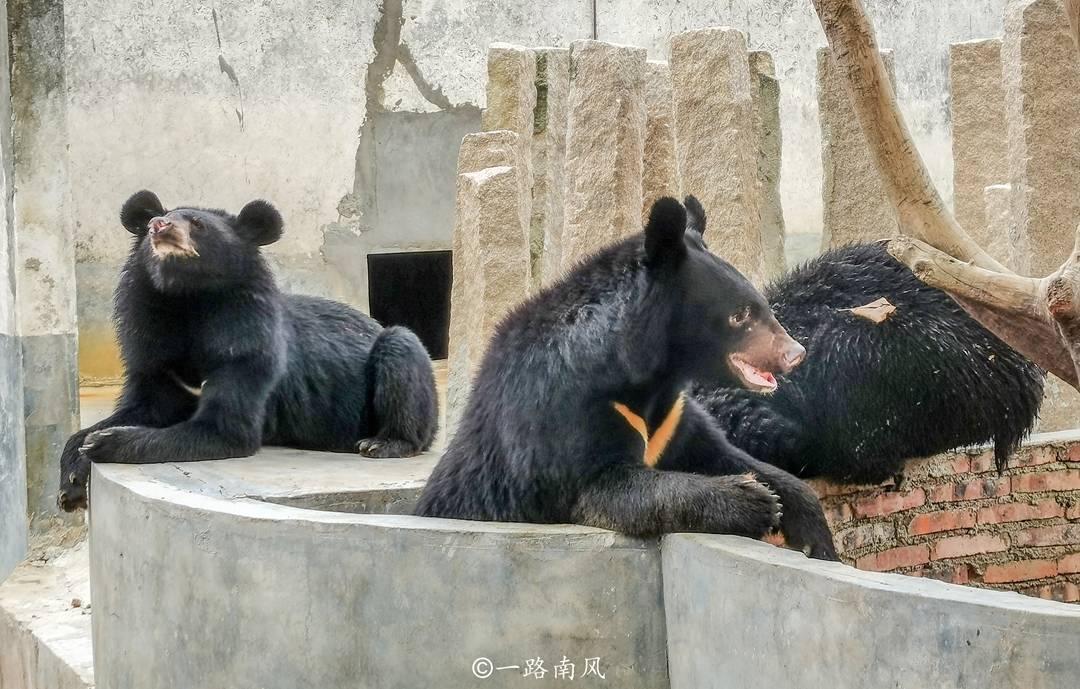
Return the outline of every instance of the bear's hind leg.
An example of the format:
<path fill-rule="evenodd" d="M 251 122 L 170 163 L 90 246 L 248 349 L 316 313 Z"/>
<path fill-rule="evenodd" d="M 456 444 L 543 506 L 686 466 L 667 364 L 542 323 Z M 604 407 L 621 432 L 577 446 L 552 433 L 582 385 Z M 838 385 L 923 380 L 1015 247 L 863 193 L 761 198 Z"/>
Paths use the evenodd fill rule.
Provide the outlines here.
<path fill-rule="evenodd" d="M 636 537 L 649 537 L 676 532 L 691 532 L 740 535 L 759 539 L 779 525 L 780 509 L 778 497 L 750 475 L 734 475 L 709 477 L 679 472 L 659 471 L 640 466 L 621 465 L 606 470 L 593 480 L 579 495 L 572 514 L 575 523 L 609 529 Z"/>
<path fill-rule="evenodd" d="M 384 329 L 373 344 L 367 363 L 366 383 L 369 391 L 371 424 L 368 429 L 371 436 L 357 442 L 357 451 L 364 456 L 376 458 L 413 456 L 430 448 L 438 428 L 438 410 L 434 376 L 430 358 L 417 336 L 408 329 L 396 326 Z"/>

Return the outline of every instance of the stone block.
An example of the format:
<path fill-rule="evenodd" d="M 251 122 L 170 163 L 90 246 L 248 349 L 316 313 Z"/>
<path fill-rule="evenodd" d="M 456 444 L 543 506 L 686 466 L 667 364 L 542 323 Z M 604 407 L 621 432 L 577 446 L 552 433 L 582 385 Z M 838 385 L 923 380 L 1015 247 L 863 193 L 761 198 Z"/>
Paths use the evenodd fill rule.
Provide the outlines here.
<path fill-rule="evenodd" d="M 775 69 L 772 55 L 765 51 L 750 51 L 749 64 L 751 75 L 751 90 L 757 147 L 758 180 L 761 209 L 761 223 L 764 277 L 768 280 L 779 276 L 786 269 L 785 252 L 785 226 L 779 186 L 781 172 L 782 138 L 780 114 L 780 87 L 775 75 Z"/>
<path fill-rule="evenodd" d="M 822 247 L 828 249 L 855 242 L 862 242 L 895 236 L 899 231 L 897 218 L 892 205 L 886 195 L 874 160 L 850 100 L 846 85 L 837 70 L 828 48 L 818 50 L 817 76 L 823 171 L 822 193 L 824 209 Z M 891 51 L 881 51 L 889 76 L 895 82 Z"/>
<path fill-rule="evenodd" d="M 542 47 L 536 49 L 536 107 L 534 113 L 532 140 L 532 217 L 530 231 L 531 270 L 533 286 L 549 283 L 559 275 L 565 198 L 564 193 L 564 175 L 569 94 L 569 54 L 567 49 Z"/>
<path fill-rule="evenodd" d="M 729 262 L 753 282 L 760 285 L 763 275 L 763 251 L 755 121 L 746 38 L 736 29 L 717 27 L 679 33 L 671 39 L 670 64 L 673 88 L 677 168 L 681 195 L 693 194 L 700 200 L 707 214 L 711 250 Z"/>
<path fill-rule="evenodd" d="M 643 193 L 642 224 L 646 223 L 653 203 L 662 196 L 678 196 L 677 174 L 675 159 L 674 110 L 670 68 L 666 62 L 649 60 L 646 66 L 645 94 L 646 100 L 646 135 L 644 147 L 642 189 Z"/>
<path fill-rule="evenodd" d="M 1024 274 L 1029 270 L 1030 254 L 1022 228 L 1012 222 L 1011 208 L 1012 188 L 1010 184 L 996 184 L 985 187 L 983 194 L 985 232 L 979 244 L 1012 271 Z"/>
<path fill-rule="evenodd" d="M 1012 185 L 1012 220 L 1027 239 L 1030 252 L 1030 274 L 1037 277 L 1046 276 L 1058 268 L 1071 253 L 1080 216 L 1080 195 L 1077 191 L 1077 181 L 1080 177 L 1080 64 L 1061 0 L 1012 0 L 1006 7 L 1002 56 L 1007 125 L 1009 181 Z"/>
<path fill-rule="evenodd" d="M 1008 263 L 1007 236 L 991 230 L 985 194 L 986 187 L 1003 184 L 1009 180 L 1005 112 L 1001 64 L 1001 39 L 990 39 L 953 44 L 950 48 L 950 111 L 952 127 L 954 210 L 957 221 L 981 246 L 1002 263 Z"/>
<path fill-rule="evenodd" d="M 523 194 L 518 168 L 509 166 L 497 166 L 459 175 L 452 292 L 446 413 L 446 428 L 453 434 L 466 404 L 472 379 L 497 324 L 510 310 L 527 296 L 531 285 L 528 234 L 528 196 Z M 511 143 L 506 153 L 519 151 L 510 138 L 502 137 Z"/>
<path fill-rule="evenodd" d="M 560 265 L 565 269 L 614 240 L 641 231 L 642 185 L 642 168 L 646 123 L 644 84 L 645 80 L 646 51 L 641 48 L 622 46 L 591 40 L 577 40 L 570 44 L 570 82 L 565 174 L 565 212 Z"/>

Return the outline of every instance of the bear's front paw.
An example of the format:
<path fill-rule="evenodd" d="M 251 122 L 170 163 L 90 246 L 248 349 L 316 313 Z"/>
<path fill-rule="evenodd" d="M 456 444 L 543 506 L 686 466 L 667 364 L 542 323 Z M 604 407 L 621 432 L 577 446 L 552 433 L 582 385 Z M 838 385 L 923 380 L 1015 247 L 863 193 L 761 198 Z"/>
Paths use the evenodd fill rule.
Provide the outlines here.
<path fill-rule="evenodd" d="M 86 462 L 85 466 L 81 466 L 61 477 L 60 489 L 57 495 L 57 504 L 60 509 L 66 512 L 72 512 L 78 509 L 85 509 L 88 505 L 89 464 Z"/>
<path fill-rule="evenodd" d="M 101 430 L 88 434 L 79 449 L 80 456 L 92 462 L 121 462 L 127 460 L 132 454 L 132 449 L 138 437 L 147 430 L 141 427 L 133 426 L 120 426 Z"/>
<path fill-rule="evenodd" d="M 357 451 L 360 455 L 370 458 L 396 458 L 416 456 L 420 451 L 414 444 L 404 440 L 397 439 L 373 437 L 364 439 L 357 443 Z"/>
<path fill-rule="evenodd" d="M 722 509 L 726 512 L 724 516 L 731 524 L 724 532 L 756 538 L 760 538 L 779 527 L 781 516 L 781 505 L 777 495 L 753 476 L 747 474 L 741 475 L 714 477 L 714 481 L 722 484 L 725 501 Z"/>

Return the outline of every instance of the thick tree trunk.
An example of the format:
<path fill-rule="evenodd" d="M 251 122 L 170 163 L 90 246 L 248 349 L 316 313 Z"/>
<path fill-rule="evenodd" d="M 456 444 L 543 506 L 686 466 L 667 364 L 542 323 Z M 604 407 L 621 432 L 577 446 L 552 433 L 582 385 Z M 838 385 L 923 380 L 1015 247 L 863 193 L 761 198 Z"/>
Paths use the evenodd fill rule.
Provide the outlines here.
<path fill-rule="evenodd" d="M 845 77 L 854 106 L 888 194 L 898 213 L 902 231 L 908 235 L 890 242 L 890 253 L 910 267 L 920 279 L 951 294 L 970 314 L 1012 347 L 1080 390 L 1080 228 L 1075 251 L 1055 273 L 1043 279 L 1021 277 L 1011 273 L 977 244 L 959 225 L 941 199 L 903 121 L 871 27 L 860 0 L 812 0 L 839 70 Z M 1064 0 L 1072 34 L 1080 49 L 1080 0 Z"/>

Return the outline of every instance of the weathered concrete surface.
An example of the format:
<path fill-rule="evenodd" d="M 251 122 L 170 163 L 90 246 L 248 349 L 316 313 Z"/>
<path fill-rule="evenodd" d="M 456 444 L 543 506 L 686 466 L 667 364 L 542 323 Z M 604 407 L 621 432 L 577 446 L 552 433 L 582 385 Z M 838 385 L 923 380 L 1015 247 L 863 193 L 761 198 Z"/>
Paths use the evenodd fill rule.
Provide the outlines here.
<path fill-rule="evenodd" d="M 839 564 L 809 560 L 801 554 L 734 537 L 675 535 L 663 539 L 664 592 L 672 689 L 756 688 L 889 687 L 900 689 L 943 689 L 1039 687 L 1043 689 L 1073 687 L 1080 670 L 1080 607 L 1007 593 L 975 589 L 925 579 L 858 571 Z"/>
<path fill-rule="evenodd" d="M 22 361 L 16 307 L 16 285 L 17 263 L 12 204 L 13 153 L 10 127 L 0 127 L 0 583 L 25 555 L 27 544 L 26 480 Z M 11 122 L 8 31 L 4 31 L 0 37 L 0 121 Z M 7 3 L 0 7 L 0 26 L 7 26 Z"/>
<path fill-rule="evenodd" d="M 1076 58 L 1076 47 L 1069 34 L 1066 16 L 1060 0 L 1012 0 L 1008 6 L 1002 55 L 1008 136 L 1008 164 L 1013 193 L 1012 219 L 1027 237 L 1031 254 L 1031 275 L 1042 277 L 1056 270 L 1070 254 L 1080 216 L 1080 195 L 1076 191 L 1080 170 L 1080 62 Z"/>
<path fill-rule="evenodd" d="M 565 173 L 565 208 L 561 263 L 564 270 L 613 240 L 641 231 L 642 185 L 642 160 L 645 136 L 645 74 L 646 54 L 644 49 L 580 39 L 570 44 L 570 81 Z"/>
<path fill-rule="evenodd" d="M 27 507 L 34 521 L 58 517 L 55 499 L 59 450 L 69 434 L 76 429 L 78 414 L 75 279 L 75 231 L 68 184 L 70 148 L 63 135 L 70 123 L 66 95 L 69 85 L 63 51 L 66 45 L 65 4 L 60 0 L 41 3 L 18 2 L 7 5 L 11 47 L 11 92 L 13 172 L 10 183 L 13 202 L 7 218 L 14 230 L 17 314 L 23 363 L 24 406 L 28 490 Z"/>
<path fill-rule="evenodd" d="M 534 114 L 532 141 L 532 216 L 530 230 L 530 246 L 533 259 L 531 268 L 533 287 L 549 283 L 559 275 L 565 200 L 565 167 L 566 135 L 569 99 L 569 54 L 567 49 L 546 47 L 536 48 L 536 108 Z"/>
<path fill-rule="evenodd" d="M 281 459 L 259 470 L 263 457 L 192 465 L 94 466 L 91 583 L 94 600 L 93 631 L 97 686 L 105 688 L 227 686 L 231 689 L 317 687 L 473 687 L 485 685 L 472 671 L 484 672 L 483 657 L 496 666 L 519 665 L 519 670 L 493 671 L 489 686 L 517 686 L 528 659 L 542 658 L 552 681 L 552 667 L 566 655 L 582 669 L 585 657 L 600 657 L 600 668 L 611 686 L 657 688 L 667 684 L 658 546 L 585 527 L 516 525 L 428 519 L 397 515 L 345 514 L 301 509 L 256 500 L 263 492 L 254 476 L 281 476 Z M 408 470 L 417 460 L 369 460 L 294 453 L 296 471 L 330 477 L 326 458 L 337 468 L 326 487 L 338 493 L 359 493 L 412 483 L 389 476 L 387 466 Z M 239 495 L 218 471 L 242 478 Z"/>
<path fill-rule="evenodd" d="M 785 136 L 781 191 L 789 233 L 820 233 L 822 218 L 820 126 L 815 101 L 815 54 L 826 42 L 811 3 L 776 0 L 596 0 L 598 39 L 648 47 L 651 59 L 667 59 L 670 38 L 681 31 L 712 26 L 730 26 L 745 32 L 753 50 L 766 50 L 775 57 L 777 76 L 782 83 L 781 116 Z M 1007 0 L 965 0 L 961 2 L 927 2 L 923 0 L 863 0 L 882 48 L 897 48 L 896 70 L 900 103 L 917 145 L 947 203 L 952 196 L 952 160 L 947 93 L 949 43 L 1001 35 L 1002 11 Z"/>
<path fill-rule="evenodd" d="M 645 95 L 646 101 L 646 134 L 643 158 L 643 191 L 642 224 L 646 222 L 653 203 L 659 198 L 665 196 L 678 196 L 678 187 L 675 154 L 674 106 L 670 68 L 666 62 L 649 60 L 646 65 Z"/>
<path fill-rule="evenodd" d="M 697 195 L 707 214 L 711 250 L 729 262 L 755 284 L 760 284 L 763 276 L 763 251 L 761 225 L 761 207 L 751 82 L 745 38 L 741 32 L 728 28 L 715 27 L 681 33 L 672 38 L 670 62 L 672 80 L 678 181 L 681 193 Z"/>
<path fill-rule="evenodd" d="M 822 249 L 828 249 L 859 241 L 868 241 L 895 236 L 899 229 L 895 211 L 884 190 L 879 173 L 852 105 L 845 85 L 828 49 L 818 51 L 818 98 L 820 117 L 823 172 L 822 192 L 824 213 L 823 222 Z M 892 51 L 883 51 L 883 58 L 890 77 L 894 76 Z"/>
<path fill-rule="evenodd" d="M 1004 89 L 1002 84 L 1001 39 L 990 39 L 953 44 L 950 48 L 950 111 L 952 124 L 954 168 L 953 176 L 954 196 L 954 213 L 960 225 L 994 257 L 1003 263 L 1008 261 L 1006 238 L 998 233 L 991 233 L 984 194 L 986 187 L 1006 183 L 1009 178 L 1006 129 Z"/>
<path fill-rule="evenodd" d="M 752 51 L 749 55 L 749 64 L 751 75 L 751 90 L 757 148 L 757 179 L 759 190 L 764 276 L 766 280 L 778 277 L 786 268 L 785 244 L 785 225 L 779 185 L 780 179 L 783 143 L 780 115 L 780 86 L 775 74 L 774 62 L 770 53 L 763 51 Z"/>
<path fill-rule="evenodd" d="M 52 558 L 26 560 L 0 586 L 0 689 L 90 689 L 95 685 L 91 647 L 90 592 L 88 547 L 84 538 L 79 544 Z M 153 683 L 145 686 L 163 686 Z"/>

